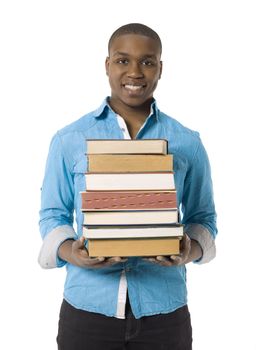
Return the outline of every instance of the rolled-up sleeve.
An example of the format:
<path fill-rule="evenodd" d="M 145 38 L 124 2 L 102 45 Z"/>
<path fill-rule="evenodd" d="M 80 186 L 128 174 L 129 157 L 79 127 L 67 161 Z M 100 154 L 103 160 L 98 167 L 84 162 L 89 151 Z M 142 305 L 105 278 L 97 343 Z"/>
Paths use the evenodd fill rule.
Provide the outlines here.
<path fill-rule="evenodd" d="M 53 138 L 50 146 L 41 193 L 41 205 L 39 227 L 40 225 L 40 231 L 43 241 L 38 260 L 39 264 L 44 268 L 51 268 L 64 266 L 65 262 L 60 259 L 57 254 L 58 249 L 61 243 L 68 239 L 76 239 L 77 236 L 73 228 L 74 196 L 74 189 L 72 173 L 70 170 L 70 164 L 64 153 L 61 137 L 58 132 Z"/>
<path fill-rule="evenodd" d="M 184 192 L 182 200 L 182 209 L 183 217 L 182 221 L 185 226 L 185 231 L 189 236 L 192 239 L 196 240 L 200 245 L 202 249 L 202 258 L 195 262 L 200 263 L 206 263 L 212 260 L 216 256 L 215 239 L 217 234 L 216 219 L 216 214 L 213 195 L 213 187 L 209 160 L 205 149 L 199 137 L 197 147 L 185 179 L 184 188 Z"/>

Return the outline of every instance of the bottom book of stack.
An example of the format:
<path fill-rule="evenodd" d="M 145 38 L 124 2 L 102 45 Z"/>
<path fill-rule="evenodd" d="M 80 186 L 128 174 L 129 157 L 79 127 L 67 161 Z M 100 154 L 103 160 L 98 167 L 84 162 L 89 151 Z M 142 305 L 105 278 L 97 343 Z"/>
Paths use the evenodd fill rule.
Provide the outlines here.
<path fill-rule="evenodd" d="M 180 253 L 180 241 L 183 236 L 183 225 L 177 224 L 172 225 L 163 225 L 151 226 L 147 225 L 131 226 L 83 226 L 83 235 L 88 241 L 88 246 L 89 256 L 93 257 L 100 256 L 108 257 L 115 256 L 127 257 L 130 256 L 145 256 L 168 255 L 175 255 Z"/>

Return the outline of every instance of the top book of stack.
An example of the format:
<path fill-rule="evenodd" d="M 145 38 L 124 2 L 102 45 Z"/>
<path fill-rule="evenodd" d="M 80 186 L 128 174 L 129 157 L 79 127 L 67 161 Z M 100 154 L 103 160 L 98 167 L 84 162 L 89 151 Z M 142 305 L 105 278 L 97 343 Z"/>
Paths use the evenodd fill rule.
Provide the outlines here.
<path fill-rule="evenodd" d="M 87 153 L 90 154 L 159 154 L 166 155 L 168 151 L 168 144 L 167 140 L 161 139 L 154 139 L 132 140 L 126 140 L 121 139 L 121 140 L 114 139 L 110 140 L 106 139 L 101 142 L 101 139 L 95 139 L 91 140 L 87 140 Z M 119 141 L 121 142 L 121 147 L 119 142 Z"/>

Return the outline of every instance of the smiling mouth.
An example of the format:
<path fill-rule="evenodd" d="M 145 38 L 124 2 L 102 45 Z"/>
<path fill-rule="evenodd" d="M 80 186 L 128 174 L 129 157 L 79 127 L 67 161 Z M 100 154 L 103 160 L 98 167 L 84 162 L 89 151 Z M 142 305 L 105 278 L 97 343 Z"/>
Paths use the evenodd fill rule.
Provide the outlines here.
<path fill-rule="evenodd" d="M 130 91 L 134 91 L 133 92 L 139 91 L 146 87 L 146 85 L 144 84 L 137 85 L 129 84 L 123 84 L 124 88 Z"/>

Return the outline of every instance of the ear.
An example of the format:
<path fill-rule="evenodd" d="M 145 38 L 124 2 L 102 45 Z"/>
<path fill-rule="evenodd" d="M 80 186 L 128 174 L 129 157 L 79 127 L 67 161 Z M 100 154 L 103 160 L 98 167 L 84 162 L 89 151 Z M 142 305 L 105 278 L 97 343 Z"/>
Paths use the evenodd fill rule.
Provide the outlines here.
<path fill-rule="evenodd" d="M 109 62 L 110 58 L 108 57 L 106 57 L 105 64 L 106 74 L 108 77 L 109 73 Z"/>
<path fill-rule="evenodd" d="M 163 62 L 161 60 L 160 63 L 160 68 L 159 79 L 161 79 L 163 66 Z"/>

